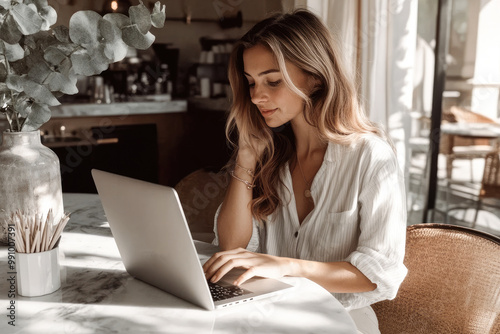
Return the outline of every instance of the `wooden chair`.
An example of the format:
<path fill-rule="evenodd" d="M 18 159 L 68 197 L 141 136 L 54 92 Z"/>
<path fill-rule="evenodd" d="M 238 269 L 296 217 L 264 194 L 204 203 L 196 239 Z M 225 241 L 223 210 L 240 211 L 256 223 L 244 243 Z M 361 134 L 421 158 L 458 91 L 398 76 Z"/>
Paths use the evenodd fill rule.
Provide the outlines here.
<path fill-rule="evenodd" d="M 226 174 L 213 172 L 202 169 L 193 172 L 185 177 L 174 187 L 177 192 L 185 214 L 189 227 L 194 239 L 209 242 L 213 240 L 214 236 L 213 229 L 215 212 L 221 203 L 222 203 L 229 180 Z"/>
<path fill-rule="evenodd" d="M 453 161 L 459 159 L 470 160 L 471 172 L 471 181 L 473 181 L 472 159 L 483 158 L 489 152 L 495 149 L 495 145 L 490 139 L 458 136 L 459 135 L 442 134 L 440 142 L 440 152 L 446 156 L 446 177 L 451 180 L 452 176 Z M 465 108 L 453 106 L 448 110 L 443 113 L 443 122 L 460 123 L 487 123 L 491 124 L 496 123 L 494 120 Z"/>
<path fill-rule="evenodd" d="M 420 224 L 408 226 L 405 264 L 408 269 L 408 274 L 401 286 L 395 299 L 381 302 L 372 305 L 378 317 L 381 334 L 421 333 L 426 334 L 454 333 L 487 334 L 500 333 L 500 238 L 478 231 L 463 227 L 441 224 Z"/>
<path fill-rule="evenodd" d="M 482 182 L 481 183 L 481 189 L 478 198 L 476 212 L 472 228 L 474 227 L 477 220 L 478 214 L 481 207 L 483 203 L 483 200 L 487 198 L 500 199 L 500 151 L 494 151 L 487 154 L 485 158 L 485 164 Z"/>
<path fill-rule="evenodd" d="M 483 205 L 484 199 L 493 199 L 500 200 L 500 150 L 496 150 L 488 153 L 485 157 L 485 162 L 482 181 L 481 182 L 479 192 L 477 193 L 476 208 L 475 214 L 472 223 L 471 228 L 475 227 L 479 213 Z M 451 211 L 460 210 L 466 210 L 470 207 L 462 205 L 452 206 L 449 205 L 450 201 L 451 185 L 455 183 L 450 179 L 447 184 L 446 197 L 445 218 L 445 222 L 448 222 L 449 214 Z"/>

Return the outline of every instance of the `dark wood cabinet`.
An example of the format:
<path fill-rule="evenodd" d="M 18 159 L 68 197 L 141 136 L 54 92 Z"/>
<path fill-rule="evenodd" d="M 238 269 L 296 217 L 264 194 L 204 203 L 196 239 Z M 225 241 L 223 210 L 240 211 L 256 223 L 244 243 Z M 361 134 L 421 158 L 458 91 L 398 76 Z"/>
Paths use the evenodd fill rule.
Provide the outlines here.
<path fill-rule="evenodd" d="M 78 141 L 56 142 L 45 142 L 60 158 L 64 192 L 96 192 L 90 173 L 92 167 L 164 185 L 175 186 L 183 177 L 200 168 L 219 170 L 229 159 L 230 151 L 226 144 L 224 127 L 226 116 L 223 111 L 195 110 L 194 111 L 136 115 L 114 116 L 67 117 L 53 118 L 40 129 L 55 134 L 63 125 L 67 137 L 80 139 Z"/>

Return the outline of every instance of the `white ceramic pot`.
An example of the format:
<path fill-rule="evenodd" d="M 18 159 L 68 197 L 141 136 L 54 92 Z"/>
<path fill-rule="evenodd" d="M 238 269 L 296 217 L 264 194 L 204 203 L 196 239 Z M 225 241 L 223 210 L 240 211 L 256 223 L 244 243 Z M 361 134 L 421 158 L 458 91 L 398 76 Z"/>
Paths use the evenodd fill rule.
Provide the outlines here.
<path fill-rule="evenodd" d="M 59 289 L 61 285 L 60 274 L 60 269 L 58 247 L 57 247 L 49 251 L 34 253 L 20 253 L 16 252 L 17 286 L 19 295 L 27 297 L 35 297 L 49 294 Z"/>
<path fill-rule="evenodd" d="M 41 144 L 39 130 L 30 132 L 3 132 L 2 141 L 0 148 L 0 243 L 8 244 L 7 225 L 11 213 L 20 210 L 27 212 L 41 214 L 45 217 L 49 209 L 53 210 L 55 221 L 59 221 L 63 214 L 63 206 L 60 167 L 58 157 L 52 150 Z"/>

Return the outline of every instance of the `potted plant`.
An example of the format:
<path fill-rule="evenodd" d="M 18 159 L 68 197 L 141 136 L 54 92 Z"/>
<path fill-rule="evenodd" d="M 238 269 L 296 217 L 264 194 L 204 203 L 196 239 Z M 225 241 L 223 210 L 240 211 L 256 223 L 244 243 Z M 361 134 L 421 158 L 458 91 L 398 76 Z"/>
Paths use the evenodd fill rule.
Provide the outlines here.
<path fill-rule="evenodd" d="M 6 222 L 10 212 L 28 208 L 41 214 L 46 213 L 51 207 L 55 215 L 63 215 L 59 161 L 54 153 L 40 143 L 39 127 L 51 118 L 50 107 L 60 104 L 57 98 L 65 94 L 74 94 L 78 92 L 76 85 L 78 75 L 90 76 L 98 74 L 107 69 L 110 64 L 124 59 L 128 48 L 148 49 L 156 39 L 150 32 L 151 27 L 162 28 L 165 21 L 165 6 L 156 2 L 151 12 L 143 3 L 129 8 L 129 15 L 112 13 L 102 16 L 94 11 L 84 10 L 76 12 L 70 19 L 68 27 L 62 26 L 52 27 L 57 19 L 57 12 L 44 0 L 0 0 L 0 112 L 8 121 L 9 129 L 3 132 L 3 141 L 0 149 L 0 242 L 6 243 Z"/>

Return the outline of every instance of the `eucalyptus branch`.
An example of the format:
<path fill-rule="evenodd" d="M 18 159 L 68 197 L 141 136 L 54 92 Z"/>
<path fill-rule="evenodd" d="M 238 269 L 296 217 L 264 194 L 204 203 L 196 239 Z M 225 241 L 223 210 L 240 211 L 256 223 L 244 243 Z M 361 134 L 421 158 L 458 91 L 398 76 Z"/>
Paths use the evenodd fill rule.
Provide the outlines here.
<path fill-rule="evenodd" d="M 10 64 L 7 58 L 6 52 L 4 52 L 3 56 L 4 56 L 6 71 L 7 71 L 7 75 L 11 74 L 10 68 Z"/>
<path fill-rule="evenodd" d="M 60 104 L 56 97 L 61 94 L 74 94 L 78 92 L 76 76 L 81 75 L 87 76 L 98 75 L 112 64 L 125 58 L 129 47 L 137 49 L 147 49 L 153 44 L 155 37 L 149 31 L 150 27 L 162 28 L 165 21 L 165 7 L 158 0 L 151 11 L 139 0 L 139 5 L 130 7 L 129 16 L 120 14 L 106 14 L 105 18 L 98 13 L 88 10 L 78 11 L 71 16 L 68 27 L 50 28 L 57 20 L 57 12 L 44 0 L 26 0 L 4 1 L 0 2 L 10 3 L 9 10 L 3 11 L 0 17 L 1 34 L 0 42 L 5 42 L 0 62 L 5 61 L 5 69 L 2 77 L 7 76 L 5 82 L 0 83 L 5 94 L 1 111 L 6 114 L 11 131 L 31 131 L 37 129 L 50 118 L 50 107 Z M 23 7 L 32 16 L 18 15 Z M 0 4 L 0 8 L 6 9 L 4 5 Z"/>
<path fill-rule="evenodd" d="M 11 109 L 12 108 L 8 107 L 7 106 L 5 113 L 9 126 L 11 132 L 13 132 L 14 131 L 11 117 L 10 116 Z"/>

